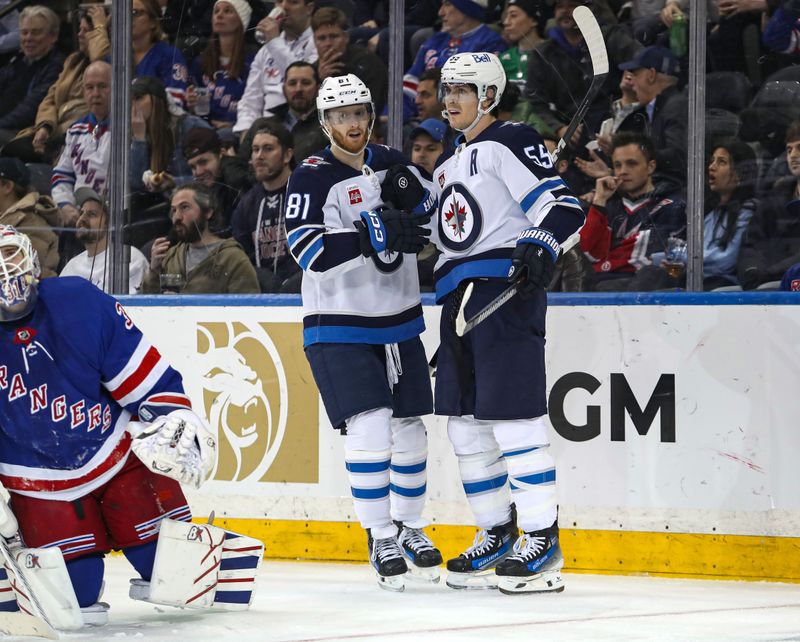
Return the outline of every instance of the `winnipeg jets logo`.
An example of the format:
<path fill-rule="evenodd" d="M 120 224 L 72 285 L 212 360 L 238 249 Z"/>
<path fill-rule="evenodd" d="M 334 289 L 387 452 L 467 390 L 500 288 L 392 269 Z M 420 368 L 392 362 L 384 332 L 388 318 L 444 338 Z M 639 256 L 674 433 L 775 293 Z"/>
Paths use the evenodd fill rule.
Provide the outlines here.
<path fill-rule="evenodd" d="M 439 202 L 439 219 L 438 224 L 440 240 L 445 247 L 456 252 L 466 251 L 476 242 L 480 235 L 483 221 L 482 213 L 479 204 L 466 186 L 460 183 L 452 183 L 443 190 Z"/>
<path fill-rule="evenodd" d="M 463 205 L 459 203 L 458 199 L 454 198 L 450 204 L 449 210 L 444 215 L 448 226 L 452 229 L 452 234 L 462 240 L 465 232 L 466 209 Z"/>

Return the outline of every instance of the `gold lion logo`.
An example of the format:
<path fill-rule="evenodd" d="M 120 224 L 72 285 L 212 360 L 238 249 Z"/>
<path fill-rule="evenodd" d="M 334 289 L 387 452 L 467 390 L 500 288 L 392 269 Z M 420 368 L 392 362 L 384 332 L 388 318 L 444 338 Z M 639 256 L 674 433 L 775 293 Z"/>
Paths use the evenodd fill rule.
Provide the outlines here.
<path fill-rule="evenodd" d="M 310 460 L 307 455 L 302 459 L 311 466 L 300 466 L 290 460 L 299 444 L 307 454 L 308 443 L 302 444 L 310 438 L 317 452 L 316 415 L 310 422 L 306 410 L 318 405 L 318 393 L 304 370 L 305 359 L 284 358 L 302 350 L 300 324 L 247 324 L 239 322 L 198 323 L 198 374 L 202 377 L 203 399 L 210 425 L 218 431 L 219 455 L 212 479 L 228 481 L 310 481 L 318 479 L 318 454 Z M 297 372 L 287 371 L 284 363 L 290 363 Z M 315 428 L 309 435 L 310 424 Z"/>

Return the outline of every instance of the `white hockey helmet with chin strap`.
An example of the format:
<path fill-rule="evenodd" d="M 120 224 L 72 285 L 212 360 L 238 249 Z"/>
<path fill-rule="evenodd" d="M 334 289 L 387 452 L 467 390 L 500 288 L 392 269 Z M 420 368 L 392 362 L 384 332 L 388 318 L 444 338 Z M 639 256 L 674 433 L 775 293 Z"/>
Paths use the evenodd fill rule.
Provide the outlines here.
<path fill-rule="evenodd" d="M 358 156 L 364 148 L 355 153 L 342 149 L 334 140 L 326 118 L 326 112 L 332 109 L 355 105 L 369 105 L 369 126 L 366 138 L 368 143 L 375 121 L 375 111 L 370 91 L 363 81 L 353 74 L 346 75 L 326 78 L 319 89 L 316 101 L 319 121 L 323 131 L 333 145 L 349 155 Z"/>
<path fill-rule="evenodd" d="M 506 74 L 498 57 L 490 52 L 458 53 L 447 59 L 441 70 L 441 79 L 439 87 L 439 101 L 444 104 L 445 92 L 445 86 L 453 84 L 471 84 L 477 89 L 478 103 L 477 114 L 471 125 L 459 131 L 466 133 L 476 126 L 482 116 L 491 112 L 499 103 L 506 85 Z M 489 98 L 487 94 L 490 87 L 495 89 L 491 105 L 485 108 L 481 105 Z M 447 120 L 447 111 L 443 110 L 442 115 Z"/>
<path fill-rule="evenodd" d="M 27 235 L 21 233 L 9 225 L 0 225 L 0 322 L 14 321 L 28 315 L 35 305 L 38 295 L 37 286 L 40 274 L 40 268 L 38 256 Z"/>

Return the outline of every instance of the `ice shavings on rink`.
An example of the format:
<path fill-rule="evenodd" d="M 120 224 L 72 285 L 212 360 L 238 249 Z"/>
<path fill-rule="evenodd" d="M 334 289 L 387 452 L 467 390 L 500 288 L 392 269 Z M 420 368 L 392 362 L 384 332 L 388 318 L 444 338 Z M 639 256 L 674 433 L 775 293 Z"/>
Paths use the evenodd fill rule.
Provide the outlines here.
<path fill-rule="evenodd" d="M 397 641 L 448 640 L 715 640 L 768 641 L 800 639 L 800 585 L 787 584 L 565 574 L 566 591 L 557 595 L 504 596 L 495 591 L 458 592 L 439 585 L 408 584 L 404 593 L 394 594 L 379 589 L 368 564 L 346 564 L 264 561 L 253 607 L 249 612 L 233 613 L 182 611 L 130 601 L 127 595 L 130 570 L 123 557 L 108 558 L 104 600 L 111 604 L 110 621 L 106 627 L 62 635 L 63 640 L 145 640 L 149 642 L 204 641 L 261 642 L 311 640 L 387 640 Z"/>

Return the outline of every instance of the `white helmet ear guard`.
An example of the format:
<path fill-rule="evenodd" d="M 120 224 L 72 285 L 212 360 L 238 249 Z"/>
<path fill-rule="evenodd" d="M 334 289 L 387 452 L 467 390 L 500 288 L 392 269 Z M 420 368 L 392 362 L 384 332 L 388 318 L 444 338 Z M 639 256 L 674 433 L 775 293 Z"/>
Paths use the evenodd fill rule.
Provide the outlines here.
<path fill-rule="evenodd" d="M 478 112 L 475 120 L 467 128 L 459 130 L 466 133 L 474 127 L 483 115 L 489 113 L 499 104 L 506 85 L 506 74 L 498 57 L 490 52 L 459 53 L 448 58 L 441 70 L 441 78 L 439 88 L 439 101 L 444 102 L 446 84 L 470 84 L 476 88 L 478 97 Z M 490 99 L 487 94 L 490 87 L 494 87 L 494 95 L 491 99 L 493 103 L 484 109 L 482 105 L 485 100 Z M 446 111 L 442 114 L 446 119 Z"/>
<path fill-rule="evenodd" d="M 40 268 L 38 256 L 28 237 L 9 225 L 0 225 L 0 322 L 16 320 L 25 316 L 31 311 L 36 302 L 38 294 L 37 285 L 40 274 Z"/>
<path fill-rule="evenodd" d="M 369 141 L 375 120 L 375 112 L 370 90 L 354 73 L 341 76 L 328 77 L 323 82 L 318 92 L 316 103 L 320 125 L 333 146 L 335 145 L 341 149 L 334 141 L 325 115 L 328 110 L 343 107 L 363 104 L 369 106 L 370 116 L 370 122 L 367 137 Z M 356 156 L 362 152 L 363 148 L 359 152 L 353 153 L 343 149 L 345 153 Z"/>

